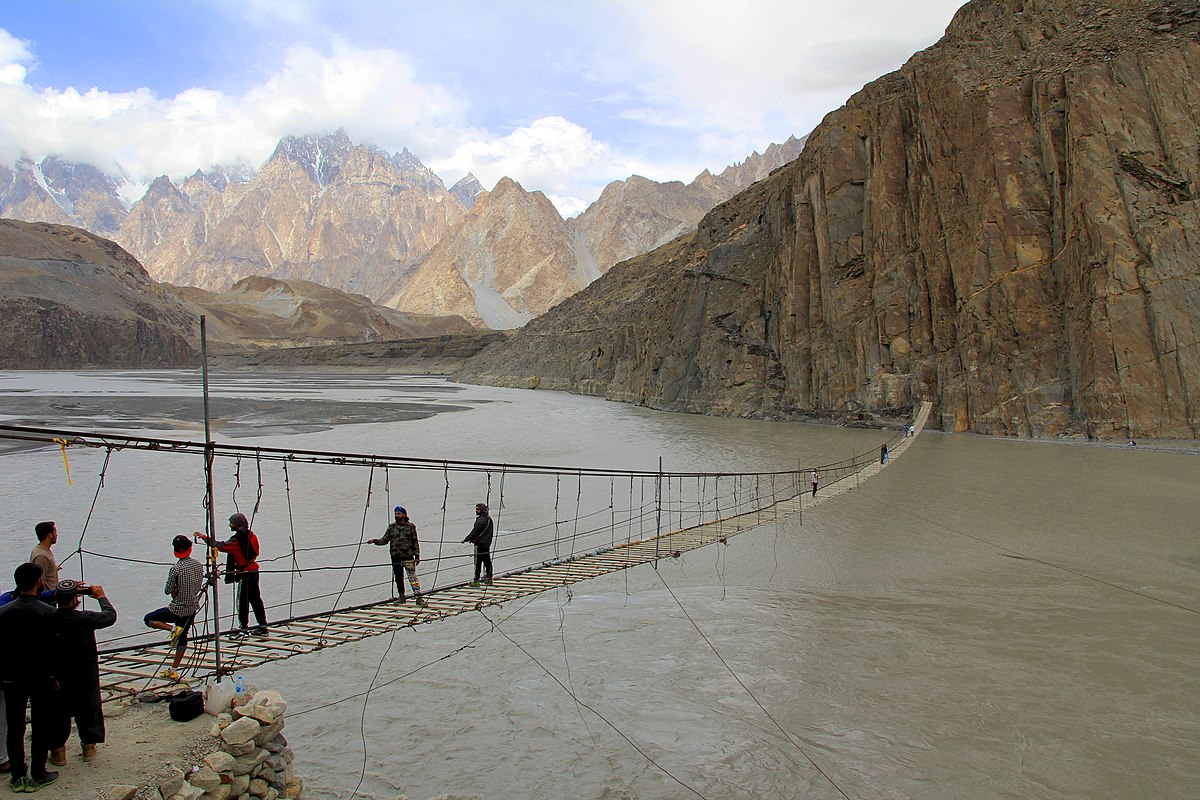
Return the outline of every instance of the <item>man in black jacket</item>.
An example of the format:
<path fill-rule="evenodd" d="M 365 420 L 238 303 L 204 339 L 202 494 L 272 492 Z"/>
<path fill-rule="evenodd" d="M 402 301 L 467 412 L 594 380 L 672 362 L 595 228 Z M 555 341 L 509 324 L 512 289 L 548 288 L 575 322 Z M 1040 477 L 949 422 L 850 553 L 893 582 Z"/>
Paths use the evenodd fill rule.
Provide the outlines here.
<path fill-rule="evenodd" d="M 58 773 L 45 769 L 53 735 L 56 697 L 55 673 L 56 667 L 54 630 L 52 624 L 55 608 L 37 598 L 43 569 L 29 562 L 17 567 L 13 575 L 18 597 L 0 609 L 0 684 L 3 688 L 8 729 L 6 742 L 11 768 L 10 787 L 16 792 L 31 792 L 58 779 Z M 25 756 L 26 709 L 29 705 L 32 734 L 28 777 Z"/>
<path fill-rule="evenodd" d="M 477 503 L 475 509 L 477 516 L 472 530 L 462 542 L 475 544 L 474 578 L 471 586 L 479 586 L 481 567 L 486 567 L 486 584 L 493 585 L 493 568 L 490 553 L 490 549 L 494 534 L 494 525 L 489 513 L 488 506 L 483 503 Z"/>
<path fill-rule="evenodd" d="M 82 761 L 94 760 L 97 744 L 105 741 L 105 731 L 100 692 L 98 658 L 94 631 L 115 625 L 117 613 L 100 585 L 88 587 L 72 580 L 63 580 L 57 586 L 57 609 L 53 623 L 58 639 L 58 665 L 57 676 L 60 688 L 60 712 L 57 716 L 50 760 L 55 765 L 66 764 L 65 744 L 70 733 L 70 722 L 74 718 L 82 749 Z M 99 602 L 100 612 L 81 609 L 81 597 L 87 593 Z"/>

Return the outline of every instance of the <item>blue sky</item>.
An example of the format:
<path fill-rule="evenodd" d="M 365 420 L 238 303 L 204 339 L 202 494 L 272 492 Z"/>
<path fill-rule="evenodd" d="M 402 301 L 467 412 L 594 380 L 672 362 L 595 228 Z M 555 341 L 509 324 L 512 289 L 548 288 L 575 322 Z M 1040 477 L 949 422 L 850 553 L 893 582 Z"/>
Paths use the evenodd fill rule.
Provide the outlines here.
<path fill-rule="evenodd" d="M 901 65 L 911 53 L 937 41 L 959 4 L 956 0 L 844 0 L 835 4 L 796 0 L 578 0 L 574 2 L 317 0 L 87 0 L 43 0 L 0 5 L 0 161 L 54 154 L 121 170 L 139 185 L 163 173 L 177 178 L 213 164 L 243 163 L 256 168 L 283 135 L 329 132 L 343 126 L 354 140 L 396 151 L 406 146 L 449 184 L 472 170 L 489 189 L 503 174 L 549 195 L 566 215 L 583 209 L 609 181 L 637 173 L 656 180 L 690 180 L 705 167 L 716 171 L 791 134 L 803 135 L 863 84 Z"/>

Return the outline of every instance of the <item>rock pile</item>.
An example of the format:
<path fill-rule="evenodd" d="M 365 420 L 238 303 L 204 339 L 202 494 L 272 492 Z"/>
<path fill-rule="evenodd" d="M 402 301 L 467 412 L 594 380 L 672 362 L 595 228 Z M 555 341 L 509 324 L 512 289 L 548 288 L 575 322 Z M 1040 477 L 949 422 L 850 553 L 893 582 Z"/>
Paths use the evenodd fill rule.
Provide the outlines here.
<path fill-rule="evenodd" d="M 281 797 L 296 800 L 302 796 L 303 782 L 293 771 L 294 754 L 282 733 L 287 703 L 277 691 L 263 690 L 251 695 L 248 701 L 216 716 L 211 734 L 221 741 L 220 749 L 202 757 L 186 776 L 183 771 L 175 770 L 158 786 L 162 796 L 168 800 L 276 800 Z"/>

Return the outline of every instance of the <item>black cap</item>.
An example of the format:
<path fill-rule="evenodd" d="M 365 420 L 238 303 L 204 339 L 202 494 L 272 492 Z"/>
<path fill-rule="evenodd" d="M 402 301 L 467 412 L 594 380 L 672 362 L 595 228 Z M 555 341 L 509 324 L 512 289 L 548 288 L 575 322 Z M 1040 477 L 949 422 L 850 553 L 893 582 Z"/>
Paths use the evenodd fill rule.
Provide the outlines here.
<path fill-rule="evenodd" d="M 181 534 L 174 537 L 172 543 L 174 552 L 179 553 L 185 552 L 191 549 L 193 544 L 190 537 Z"/>

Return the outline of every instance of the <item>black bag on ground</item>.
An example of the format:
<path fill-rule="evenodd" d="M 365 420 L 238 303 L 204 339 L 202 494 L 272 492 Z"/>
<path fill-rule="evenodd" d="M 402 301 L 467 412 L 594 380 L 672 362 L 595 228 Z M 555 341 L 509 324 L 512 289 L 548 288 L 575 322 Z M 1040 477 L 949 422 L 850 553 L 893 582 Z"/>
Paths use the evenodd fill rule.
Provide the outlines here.
<path fill-rule="evenodd" d="M 204 713 L 204 703 L 203 694 L 198 691 L 190 690 L 180 692 L 169 701 L 169 712 L 172 720 L 182 722 L 189 722 Z"/>

